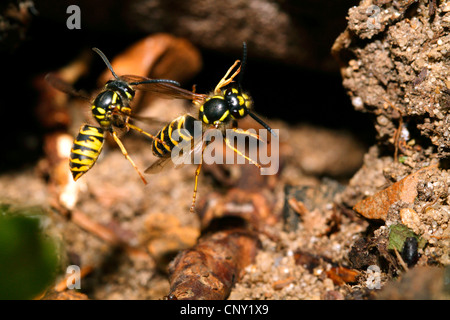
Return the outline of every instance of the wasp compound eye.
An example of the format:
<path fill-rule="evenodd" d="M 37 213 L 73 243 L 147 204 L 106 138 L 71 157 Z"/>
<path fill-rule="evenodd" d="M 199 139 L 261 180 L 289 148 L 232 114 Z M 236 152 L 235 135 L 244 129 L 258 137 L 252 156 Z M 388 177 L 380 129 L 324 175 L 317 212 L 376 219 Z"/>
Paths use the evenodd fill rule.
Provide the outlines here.
<path fill-rule="evenodd" d="M 230 112 L 233 117 L 237 119 L 239 119 L 245 117 L 248 113 L 247 109 L 243 106 L 241 106 L 238 104 L 237 106 L 230 109 Z"/>

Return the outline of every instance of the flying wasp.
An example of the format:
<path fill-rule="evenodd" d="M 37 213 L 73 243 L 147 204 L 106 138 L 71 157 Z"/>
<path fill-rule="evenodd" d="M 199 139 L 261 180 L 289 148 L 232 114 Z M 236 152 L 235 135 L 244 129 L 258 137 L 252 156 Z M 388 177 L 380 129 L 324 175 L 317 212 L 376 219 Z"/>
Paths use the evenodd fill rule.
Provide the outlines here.
<path fill-rule="evenodd" d="M 97 48 L 92 48 L 102 59 L 113 75 L 114 79 L 108 81 L 102 90 L 91 103 L 91 109 L 92 115 L 99 125 L 96 126 L 87 124 L 82 125 L 77 136 L 74 141 L 71 151 L 69 164 L 73 177 L 75 181 L 91 169 L 96 162 L 102 150 L 106 134 L 109 132 L 117 143 L 126 159 L 130 162 L 145 184 L 147 183 L 144 177 L 131 158 L 118 136 L 117 130 L 123 129 L 127 130 L 132 129 L 158 141 L 161 145 L 165 145 L 165 142 L 129 122 L 132 117 L 130 104 L 134 98 L 136 90 L 140 90 L 154 92 L 171 97 L 175 97 L 185 98 L 184 92 L 187 91 L 179 88 L 180 84 L 174 80 L 162 79 L 151 79 L 134 75 L 128 75 L 118 76 L 114 71 L 109 61 L 102 51 Z M 85 99 L 91 101 L 91 99 L 77 91 L 67 83 L 52 74 L 48 74 L 45 79 L 54 87 L 62 91 Z M 177 94 L 180 90 L 183 94 Z"/>
<path fill-rule="evenodd" d="M 213 92 L 207 95 L 188 91 L 184 92 L 184 98 L 191 100 L 199 109 L 197 118 L 187 114 L 173 120 L 159 131 L 152 143 L 153 154 L 159 158 L 151 166 L 146 169 L 144 173 L 153 174 L 159 172 L 170 164 L 175 167 L 184 163 L 195 154 L 201 151 L 201 157 L 195 175 L 194 189 L 190 211 L 194 212 L 198 183 L 198 179 L 202 165 L 204 151 L 208 143 L 204 143 L 208 129 L 216 129 L 220 130 L 224 139 L 226 146 L 259 168 L 261 165 L 234 147 L 231 142 L 225 135 L 227 129 L 232 129 L 235 133 L 246 135 L 260 140 L 257 134 L 237 128 L 237 121 L 249 115 L 276 137 L 274 131 L 252 111 L 253 101 L 251 97 L 243 91 L 241 85 L 247 58 L 247 47 L 244 41 L 242 62 L 237 59 L 216 86 Z M 181 143 L 190 144 L 190 151 L 173 156 L 172 151 Z M 194 123 L 201 120 L 201 139 L 195 136 Z M 240 62 L 239 68 L 230 76 L 230 75 Z M 237 82 L 233 81 L 239 75 Z"/>

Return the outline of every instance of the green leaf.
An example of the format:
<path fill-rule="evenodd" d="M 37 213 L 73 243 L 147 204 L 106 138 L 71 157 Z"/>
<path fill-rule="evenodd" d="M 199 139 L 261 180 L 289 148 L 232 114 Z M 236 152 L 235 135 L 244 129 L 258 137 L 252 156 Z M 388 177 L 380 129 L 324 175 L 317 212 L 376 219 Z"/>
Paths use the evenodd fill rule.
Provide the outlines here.
<path fill-rule="evenodd" d="M 48 286 L 52 284 L 59 270 L 59 257 L 56 244 L 48 235 L 45 235 L 41 227 L 41 215 L 36 215 L 36 209 L 14 211 L 7 205 L 0 205 L 0 300 L 9 299 L 32 299 L 45 290 Z"/>
<path fill-rule="evenodd" d="M 403 250 L 404 243 L 408 237 L 413 237 L 417 239 L 419 248 L 423 248 L 426 244 L 426 240 L 418 236 L 410 229 L 406 226 L 402 224 L 396 224 L 389 227 L 390 231 L 389 236 L 389 243 L 387 249 L 389 250 L 393 250 L 395 249 L 400 252 Z"/>

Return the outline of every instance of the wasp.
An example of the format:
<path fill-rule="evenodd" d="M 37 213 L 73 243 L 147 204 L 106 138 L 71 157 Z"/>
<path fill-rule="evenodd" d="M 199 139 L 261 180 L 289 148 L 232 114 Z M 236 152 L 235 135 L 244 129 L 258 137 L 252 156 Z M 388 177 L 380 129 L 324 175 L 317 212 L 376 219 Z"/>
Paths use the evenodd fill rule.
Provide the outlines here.
<path fill-rule="evenodd" d="M 153 174 L 159 172 L 170 164 L 176 167 L 198 152 L 202 154 L 195 175 L 194 189 L 190 211 L 194 212 L 198 183 L 198 178 L 202 167 L 203 153 L 207 145 L 205 137 L 209 129 L 216 129 L 220 130 L 224 139 L 226 146 L 259 168 L 262 166 L 235 148 L 225 134 L 229 128 L 236 133 L 246 135 L 260 140 L 258 135 L 237 127 L 237 120 L 250 116 L 276 137 L 276 133 L 252 111 L 253 101 L 251 97 L 243 91 L 241 85 L 247 58 L 247 47 L 244 41 L 242 61 L 238 60 L 229 68 L 225 75 L 219 82 L 211 94 L 199 94 L 194 91 L 184 93 L 185 98 L 190 94 L 190 99 L 198 108 L 198 117 L 187 114 L 180 116 L 169 123 L 158 132 L 152 143 L 152 151 L 159 159 L 146 169 L 144 173 Z M 173 157 L 172 150 L 181 143 L 190 144 L 190 150 Z M 201 120 L 201 139 L 195 136 L 194 123 Z M 230 76 L 239 64 L 239 68 Z M 239 75 L 237 82 L 233 80 Z"/>
<path fill-rule="evenodd" d="M 100 92 L 93 100 L 73 88 L 67 83 L 52 74 L 47 74 L 46 79 L 52 86 L 62 91 L 85 99 L 91 101 L 91 112 L 98 125 L 82 125 L 73 143 L 70 155 L 69 164 L 74 180 L 76 181 L 94 166 L 102 150 L 107 132 L 111 134 L 117 144 L 125 157 L 132 165 L 137 172 L 144 183 L 148 183 L 129 155 L 118 135 L 118 130 L 127 130 L 132 129 L 146 135 L 152 139 L 156 139 L 162 145 L 166 144 L 153 135 L 134 125 L 129 122 L 132 117 L 131 112 L 132 110 L 130 105 L 135 95 L 136 90 L 150 91 L 169 96 L 176 97 L 179 89 L 184 92 L 179 83 L 173 80 L 163 79 L 151 79 L 134 75 L 128 75 L 118 76 L 114 71 L 109 61 L 102 51 L 97 48 L 92 48 L 102 59 L 113 75 L 114 79 L 108 81 Z"/>

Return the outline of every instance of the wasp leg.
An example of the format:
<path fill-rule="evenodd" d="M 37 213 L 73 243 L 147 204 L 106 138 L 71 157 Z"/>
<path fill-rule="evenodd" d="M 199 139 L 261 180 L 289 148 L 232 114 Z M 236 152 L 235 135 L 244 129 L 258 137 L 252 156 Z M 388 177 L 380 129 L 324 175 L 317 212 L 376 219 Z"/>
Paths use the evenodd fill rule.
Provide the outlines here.
<path fill-rule="evenodd" d="M 132 129 L 137 131 L 145 135 L 146 135 L 152 139 L 155 140 L 160 143 L 166 146 L 168 145 L 163 141 L 155 136 L 132 124 L 128 123 L 127 122 L 127 126 Z"/>
<path fill-rule="evenodd" d="M 258 134 L 249 132 L 249 131 L 237 128 L 233 128 L 232 130 L 237 133 L 240 134 L 247 135 L 259 140 L 263 142 L 263 141 L 259 136 Z"/>
<path fill-rule="evenodd" d="M 227 78 L 228 76 L 238 63 L 240 63 L 240 60 L 236 60 L 235 62 L 229 69 L 225 75 L 219 82 L 216 87 L 214 91 L 215 94 L 220 94 L 220 89 L 225 86 L 232 82 L 235 76 L 236 77 L 238 75 L 241 69 L 241 67 L 239 67 L 235 73 L 228 79 Z"/>
<path fill-rule="evenodd" d="M 111 130 L 111 133 L 114 139 L 120 148 L 123 154 L 126 158 L 132 165 L 139 175 L 144 183 L 145 184 L 147 184 L 147 182 L 144 177 L 135 164 L 128 154 L 127 150 L 126 149 L 118 137 L 116 132 L 113 130 Z"/>
<path fill-rule="evenodd" d="M 225 137 L 225 142 L 227 146 L 239 155 L 240 155 L 256 166 L 260 169 L 262 168 L 261 165 L 254 160 L 249 157 L 248 157 L 232 145 L 229 139 Z M 242 134 L 250 136 L 262 141 L 259 136 L 259 135 L 240 129 L 238 129 L 234 128 L 233 131 L 239 134 Z"/>
<path fill-rule="evenodd" d="M 190 210 L 191 213 L 194 213 L 194 211 L 196 200 L 197 190 L 198 184 L 198 180 L 202 165 L 203 159 L 203 154 L 207 145 L 206 142 L 202 148 L 202 152 L 200 162 L 196 170 L 195 176 L 195 180 L 194 189 L 191 207 Z"/>

